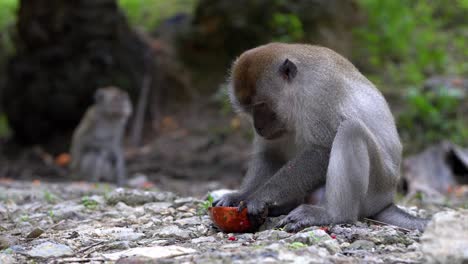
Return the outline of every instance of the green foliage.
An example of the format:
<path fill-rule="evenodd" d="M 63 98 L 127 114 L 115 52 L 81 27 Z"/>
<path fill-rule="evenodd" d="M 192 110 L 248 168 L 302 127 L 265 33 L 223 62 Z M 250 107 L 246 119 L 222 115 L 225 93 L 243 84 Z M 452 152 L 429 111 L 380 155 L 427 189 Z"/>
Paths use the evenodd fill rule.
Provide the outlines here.
<path fill-rule="evenodd" d="M 15 13 L 19 5 L 19 1 L 17 0 L 0 0 L 0 32 L 4 32 L 5 28 L 6 28 L 14 23 L 16 18 L 16 14 Z"/>
<path fill-rule="evenodd" d="M 14 50 L 12 35 L 13 30 L 12 30 L 16 20 L 16 11 L 19 4 L 19 0 L 0 0 L 0 70 L 5 62 L 5 58 L 13 52 Z M 0 120 L 0 137 L 2 137 L 2 120 Z M 0 118 L 2 117 L 0 114 Z"/>
<path fill-rule="evenodd" d="M 211 194 L 208 194 L 208 195 L 207 199 L 200 204 L 198 208 L 198 215 L 203 215 L 207 214 L 209 206 L 210 207 L 211 207 L 214 201 L 213 196 L 212 198 Z"/>
<path fill-rule="evenodd" d="M 25 214 L 20 217 L 20 221 L 24 222 L 28 222 L 30 219 L 29 215 Z"/>
<path fill-rule="evenodd" d="M 98 207 L 98 202 L 94 200 L 87 196 L 83 196 L 81 202 L 87 209 L 94 210 Z"/>
<path fill-rule="evenodd" d="M 56 202 L 57 201 L 57 197 L 52 193 L 46 190 L 45 192 L 44 190 L 44 198 L 47 203 L 52 204 Z"/>
<path fill-rule="evenodd" d="M 54 217 L 55 219 L 55 214 L 53 210 L 49 210 L 48 213 L 49 217 L 53 219 Z"/>
<path fill-rule="evenodd" d="M 359 0 L 361 6 L 367 14 L 368 23 L 355 31 L 359 44 L 362 48 L 361 53 L 367 53 L 371 66 L 380 70 L 394 81 L 402 83 L 419 84 L 424 80 L 426 74 L 431 74 L 442 71 L 447 61 L 443 36 L 441 32 L 441 21 L 434 18 L 435 11 L 427 1 L 418 0 L 414 1 L 391 1 L 369 0 Z"/>
<path fill-rule="evenodd" d="M 274 13 L 271 22 L 271 28 L 275 31 L 275 35 L 278 36 L 273 40 L 281 42 L 296 42 L 302 40 L 304 36 L 304 32 L 303 25 L 301 21 L 297 15 L 290 13 Z"/>
<path fill-rule="evenodd" d="M 301 242 L 294 242 L 290 244 L 287 246 L 291 249 L 295 250 L 307 247 L 307 245 Z"/>
<path fill-rule="evenodd" d="M 8 120 L 5 114 L 1 113 L 0 114 L 0 139 L 2 138 L 6 138 L 10 136 L 11 134 L 11 130 L 8 124 Z"/>
<path fill-rule="evenodd" d="M 126 14 L 131 24 L 141 27 L 148 31 L 152 31 L 166 18 L 178 13 L 191 13 L 196 5 L 197 0 L 173 0 L 169 1 L 165 0 L 117 0 L 120 6 Z"/>
<path fill-rule="evenodd" d="M 212 98 L 213 102 L 217 103 L 220 105 L 221 109 L 220 108 L 221 113 L 225 116 L 233 112 L 233 111 L 230 100 L 228 90 L 228 88 L 226 84 L 224 84 L 220 86 L 220 88 L 213 94 Z"/>
<path fill-rule="evenodd" d="M 399 115 L 398 122 L 398 126 L 402 131 L 400 133 L 404 141 L 411 143 L 410 145 L 417 150 L 426 145 L 446 139 L 458 144 L 465 144 L 468 140 L 468 126 L 466 118 L 462 112 L 463 104 L 463 99 L 462 95 L 456 92 L 441 88 L 437 91 L 422 91 L 419 89 L 410 89 L 405 99 L 406 107 L 405 111 Z"/>

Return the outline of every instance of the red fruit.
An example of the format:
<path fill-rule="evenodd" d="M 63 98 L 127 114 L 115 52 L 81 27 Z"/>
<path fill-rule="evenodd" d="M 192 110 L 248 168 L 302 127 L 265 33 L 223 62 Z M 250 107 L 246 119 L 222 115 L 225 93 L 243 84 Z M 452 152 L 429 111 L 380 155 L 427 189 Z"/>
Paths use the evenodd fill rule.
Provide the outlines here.
<path fill-rule="evenodd" d="M 235 241 L 236 239 L 236 237 L 232 236 L 228 237 L 228 240 L 231 241 Z"/>
<path fill-rule="evenodd" d="M 329 228 L 324 226 L 323 226 L 321 227 L 320 228 L 320 229 L 328 233 L 329 232 Z"/>
<path fill-rule="evenodd" d="M 336 239 L 336 235 L 334 234 L 332 234 L 331 237 L 332 239 Z"/>
<path fill-rule="evenodd" d="M 252 226 L 247 216 L 247 210 L 246 208 L 239 212 L 237 207 L 209 207 L 209 214 L 212 220 L 217 227 L 223 231 L 227 233 L 240 233 L 252 231 Z M 231 240 L 231 237 L 228 239 Z"/>

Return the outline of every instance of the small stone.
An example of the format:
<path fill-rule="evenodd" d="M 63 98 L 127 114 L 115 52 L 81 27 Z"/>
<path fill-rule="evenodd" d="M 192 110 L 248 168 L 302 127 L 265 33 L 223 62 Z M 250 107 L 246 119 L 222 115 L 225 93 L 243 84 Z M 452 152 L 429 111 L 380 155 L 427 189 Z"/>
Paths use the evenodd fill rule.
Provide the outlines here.
<path fill-rule="evenodd" d="M 299 242 L 303 243 L 307 245 L 311 245 L 318 244 L 326 240 L 330 240 L 332 239 L 324 230 L 318 229 L 310 230 L 303 232 L 302 231 L 284 240 L 289 243 L 295 242 Z"/>
<path fill-rule="evenodd" d="M 332 239 L 333 240 L 326 240 L 320 243 L 319 246 L 322 246 L 326 248 L 330 253 L 330 254 L 334 254 L 338 253 L 342 251 L 340 246 L 338 242 L 336 240 Z"/>
<path fill-rule="evenodd" d="M 69 256 L 73 254 L 73 252 L 71 248 L 65 245 L 52 242 L 45 242 L 36 246 L 32 249 L 26 252 L 25 254 L 31 257 L 45 258 Z"/>
<path fill-rule="evenodd" d="M 98 229 L 94 231 L 94 234 L 99 237 L 115 240 L 124 241 L 133 241 L 138 240 L 145 236 L 143 233 L 135 232 L 132 228 L 128 228 L 112 227 L 114 228 L 110 228 Z"/>
<path fill-rule="evenodd" d="M 375 248 L 375 243 L 372 242 L 367 240 L 357 240 L 355 241 L 347 247 L 348 249 L 355 250 L 361 249 L 366 250 L 370 250 L 374 248 Z"/>
<path fill-rule="evenodd" d="M 427 255 L 429 263 L 463 263 L 468 262 L 468 210 L 458 210 L 438 213 L 434 215 L 432 220 L 428 225 L 424 233 L 421 238 L 421 250 Z"/>
<path fill-rule="evenodd" d="M 109 205 L 113 205 L 119 202 L 123 202 L 126 204 L 131 206 L 140 205 L 153 202 L 162 202 L 171 201 L 175 199 L 175 195 L 169 192 L 155 192 L 143 191 L 134 189 L 132 190 L 127 190 L 122 188 L 118 188 L 109 194 L 107 201 Z"/>
<path fill-rule="evenodd" d="M 0 253 L 0 263 L 5 264 L 11 264 L 18 263 L 12 255 Z"/>
<path fill-rule="evenodd" d="M 6 237 L 2 236 L 0 236 L 0 250 L 2 250 L 10 247 L 12 243 L 11 244 L 11 240 Z"/>
<path fill-rule="evenodd" d="M 174 205 L 177 206 L 179 206 L 191 203 L 198 202 L 200 201 L 196 199 L 191 197 L 185 197 L 183 198 L 179 198 L 174 201 Z"/>
<path fill-rule="evenodd" d="M 111 243 L 107 245 L 107 249 L 110 250 L 121 250 L 128 249 L 130 248 L 129 241 L 117 241 L 112 243 Z"/>
<path fill-rule="evenodd" d="M 191 242 L 192 243 L 196 244 L 203 243 L 213 243 L 217 241 L 214 237 L 210 236 L 204 236 L 206 237 L 201 237 L 192 239 Z"/>
<path fill-rule="evenodd" d="M 53 207 L 51 211 L 53 212 L 54 220 L 58 221 L 66 219 L 73 219 L 80 220 L 85 218 L 83 214 L 81 213 L 85 210 L 85 206 L 81 204 L 78 204 L 72 201 L 68 201 L 56 205 Z"/>
<path fill-rule="evenodd" d="M 156 232 L 157 236 L 163 238 L 176 238 L 185 240 L 190 238 L 190 236 L 191 232 L 187 230 L 182 229 L 175 225 L 169 225 L 171 226 L 167 226 L 163 227 Z"/>
<path fill-rule="evenodd" d="M 160 214 L 167 211 L 172 205 L 171 203 L 165 202 L 156 202 L 154 203 L 148 203 L 144 205 L 144 209 L 149 212 L 156 214 Z"/>
<path fill-rule="evenodd" d="M 166 258 L 180 256 L 194 253 L 196 252 L 194 249 L 177 246 L 154 246 L 150 247 L 142 247 L 129 249 L 124 251 L 107 254 L 102 255 L 107 259 L 115 261 L 121 258 L 126 257 L 138 256 L 153 259 Z"/>
<path fill-rule="evenodd" d="M 126 182 L 129 187 L 136 188 L 141 188 L 145 186 L 145 184 L 149 182 L 148 178 L 146 175 L 138 173 L 139 174 L 136 174 Z"/>
<path fill-rule="evenodd" d="M 256 233 L 256 239 L 259 240 L 265 240 L 269 241 L 276 240 L 280 240 L 291 236 L 291 234 L 287 232 L 278 230 L 267 230 L 260 232 Z"/>
<path fill-rule="evenodd" d="M 196 216 L 194 217 L 184 218 L 176 220 L 174 223 L 179 225 L 182 226 L 192 226 L 201 224 L 200 218 Z"/>
<path fill-rule="evenodd" d="M 36 238 L 43 234 L 44 232 L 45 231 L 40 228 L 36 228 L 32 230 L 26 237 L 26 238 L 31 239 Z"/>
<path fill-rule="evenodd" d="M 254 234 L 250 233 L 245 233 L 243 234 L 238 234 L 237 237 L 239 240 L 240 241 L 253 241 L 254 239 Z"/>

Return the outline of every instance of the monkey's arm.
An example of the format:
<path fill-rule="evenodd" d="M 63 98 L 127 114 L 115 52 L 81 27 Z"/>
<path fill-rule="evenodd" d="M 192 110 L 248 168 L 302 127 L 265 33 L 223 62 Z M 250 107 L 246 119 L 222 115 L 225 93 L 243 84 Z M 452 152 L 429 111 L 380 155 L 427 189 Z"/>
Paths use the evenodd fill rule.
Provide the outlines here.
<path fill-rule="evenodd" d="M 240 189 L 238 192 L 230 193 L 225 195 L 218 200 L 213 203 L 216 206 L 238 206 L 240 202 L 244 200 L 258 189 L 276 173 L 284 163 L 280 158 L 275 155 L 270 151 L 265 149 L 255 153 L 249 164 L 247 172 Z"/>
<path fill-rule="evenodd" d="M 304 197 L 325 183 L 326 175 L 330 153 L 330 149 L 317 146 L 312 146 L 298 154 L 294 159 L 288 162 L 272 177 L 255 192 L 248 197 L 243 205 L 247 207 L 250 215 L 262 215 L 268 208 L 268 214 L 271 216 L 287 213 L 295 207 L 304 202 Z"/>

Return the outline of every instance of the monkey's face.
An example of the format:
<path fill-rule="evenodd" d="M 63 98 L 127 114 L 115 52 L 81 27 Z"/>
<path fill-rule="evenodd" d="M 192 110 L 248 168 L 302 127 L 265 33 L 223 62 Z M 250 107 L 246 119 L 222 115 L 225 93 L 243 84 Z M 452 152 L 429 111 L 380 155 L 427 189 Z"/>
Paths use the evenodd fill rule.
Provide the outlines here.
<path fill-rule="evenodd" d="M 129 97 L 127 93 L 117 88 L 113 87 L 108 87 L 104 88 L 101 88 L 96 91 L 95 98 L 95 103 L 102 113 L 110 117 L 121 118 L 127 118 L 131 114 L 132 108 L 131 103 Z"/>
<path fill-rule="evenodd" d="M 257 133 L 261 136 L 267 139 L 275 139 L 284 135 L 288 130 L 285 120 L 287 120 L 284 114 L 276 110 L 279 103 L 284 99 L 283 95 L 286 89 L 293 90 L 296 81 L 295 79 L 298 72 L 294 56 L 284 56 L 287 52 L 281 44 L 272 44 L 263 46 L 244 52 L 235 62 L 232 69 L 230 92 L 231 100 L 235 108 L 252 116 L 253 125 Z"/>
<path fill-rule="evenodd" d="M 260 102 L 253 105 L 251 109 L 252 109 L 251 116 L 252 114 L 253 124 L 255 129 L 258 134 L 268 140 L 276 139 L 284 135 L 287 131 L 285 124 L 279 120 L 277 114 L 271 108 L 268 104 L 264 102 Z"/>

